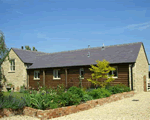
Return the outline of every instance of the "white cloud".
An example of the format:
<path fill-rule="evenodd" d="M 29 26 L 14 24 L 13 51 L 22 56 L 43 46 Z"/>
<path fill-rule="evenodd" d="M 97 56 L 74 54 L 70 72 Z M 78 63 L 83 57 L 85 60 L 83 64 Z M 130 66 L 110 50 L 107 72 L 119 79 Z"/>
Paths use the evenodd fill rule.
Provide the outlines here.
<path fill-rule="evenodd" d="M 46 36 L 46 35 L 41 33 L 37 33 L 37 38 L 47 39 L 51 39 L 50 38 Z"/>
<path fill-rule="evenodd" d="M 23 14 L 22 12 L 16 11 L 16 13 Z"/>
<path fill-rule="evenodd" d="M 132 24 L 125 27 L 126 28 L 130 30 L 142 30 L 146 29 L 150 27 L 150 21 L 148 22 L 136 24 Z"/>

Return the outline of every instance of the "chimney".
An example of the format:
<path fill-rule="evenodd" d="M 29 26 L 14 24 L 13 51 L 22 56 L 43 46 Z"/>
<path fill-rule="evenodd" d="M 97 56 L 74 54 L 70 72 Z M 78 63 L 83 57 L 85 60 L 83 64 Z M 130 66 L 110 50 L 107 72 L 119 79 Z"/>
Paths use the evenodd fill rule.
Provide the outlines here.
<path fill-rule="evenodd" d="M 102 50 L 105 50 L 105 47 L 103 42 Z"/>
<path fill-rule="evenodd" d="M 90 57 L 90 52 L 88 52 L 87 57 Z M 88 45 L 88 48 L 90 48 L 90 45 Z"/>
<path fill-rule="evenodd" d="M 22 49 L 24 49 L 22 45 L 21 48 Z"/>

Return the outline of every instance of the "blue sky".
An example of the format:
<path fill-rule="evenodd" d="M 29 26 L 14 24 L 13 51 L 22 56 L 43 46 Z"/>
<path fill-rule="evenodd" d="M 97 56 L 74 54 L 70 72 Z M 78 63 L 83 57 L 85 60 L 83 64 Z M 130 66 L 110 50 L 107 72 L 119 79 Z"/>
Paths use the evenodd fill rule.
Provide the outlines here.
<path fill-rule="evenodd" d="M 0 0 L 0 29 L 5 35 L 5 41 L 8 48 L 14 47 L 17 48 L 21 48 L 21 46 L 29 45 L 31 47 L 35 46 L 38 51 L 49 52 L 55 52 L 78 49 L 87 48 L 89 44 L 91 47 L 95 47 L 102 46 L 103 42 L 106 46 L 109 45 L 122 44 L 136 42 L 143 42 L 144 44 L 149 61 L 150 61 L 150 12 L 150 0 Z"/>

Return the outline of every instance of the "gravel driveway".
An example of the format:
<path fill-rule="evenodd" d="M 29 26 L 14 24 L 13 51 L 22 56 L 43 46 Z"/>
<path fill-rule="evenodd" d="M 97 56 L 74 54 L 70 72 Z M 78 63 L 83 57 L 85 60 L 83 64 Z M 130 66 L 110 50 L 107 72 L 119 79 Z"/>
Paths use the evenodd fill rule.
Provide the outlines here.
<path fill-rule="evenodd" d="M 51 119 L 52 120 L 150 120 L 150 92 L 141 92 L 143 93 L 135 94 L 133 97 L 129 98 L 125 98 L 125 99 L 110 103 L 100 106 L 95 107 L 95 108 L 83 111 L 65 116 L 57 118 Z M 35 120 L 39 120 L 39 119 L 26 116 L 12 116 L 14 117 L 4 118 L 0 119 L 1 120 Z M 134 99 L 138 99 L 140 101 L 131 101 Z"/>

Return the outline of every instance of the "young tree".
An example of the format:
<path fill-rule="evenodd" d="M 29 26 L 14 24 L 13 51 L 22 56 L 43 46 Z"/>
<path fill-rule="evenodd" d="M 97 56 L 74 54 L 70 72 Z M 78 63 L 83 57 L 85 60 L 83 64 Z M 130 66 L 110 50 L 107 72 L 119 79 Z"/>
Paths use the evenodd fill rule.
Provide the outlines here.
<path fill-rule="evenodd" d="M 95 66 L 93 65 L 92 64 L 90 69 L 89 67 L 90 71 L 94 72 L 91 74 L 91 76 L 92 78 L 87 79 L 88 81 L 96 85 L 99 85 L 103 88 L 109 83 L 115 80 L 111 77 L 114 75 L 112 75 L 108 77 L 108 73 L 111 71 L 115 70 L 115 68 L 109 66 L 109 62 L 104 59 L 103 61 L 98 61 L 100 60 L 95 61 L 97 62 L 97 65 Z M 100 82 L 96 80 L 100 79 L 103 78 L 104 78 L 108 79 L 103 82 Z"/>
<path fill-rule="evenodd" d="M 25 46 L 26 51 L 27 50 L 30 50 L 31 52 L 31 48 L 29 46 Z M 32 50 L 33 51 L 37 51 L 37 50 L 34 46 Z"/>
<path fill-rule="evenodd" d="M 5 38 L 3 33 L 4 32 L 0 31 L 0 88 L 3 86 L 1 85 L 2 79 L 2 70 L 1 65 L 7 55 L 8 56 L 8 60 L 9 58 L 8 54 L 9 50 L 6 46 L 5 42 Z M 2 96 L 1 89 L 0 90 L 0 96 Z"/>
<path fill-rule="evenodd" d="M 27 50 L 31 50 L 32 49 L 28 46 L 25 46 L 26 51 Z"/>
<path fill-rule="evenodd" d="M 34 46 L 33 48 L 33 51 L 37 51 L 37 48 L 36 50 Z"/>

